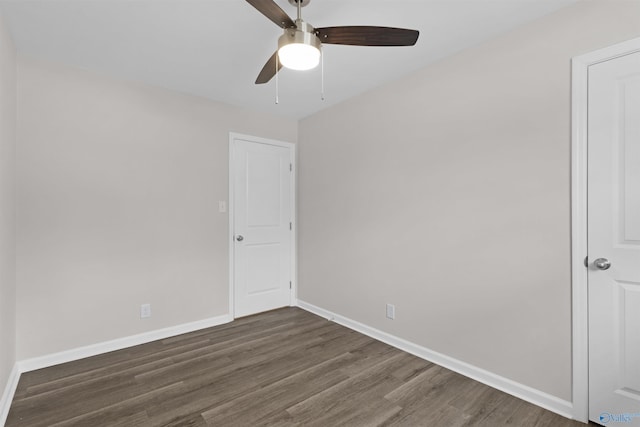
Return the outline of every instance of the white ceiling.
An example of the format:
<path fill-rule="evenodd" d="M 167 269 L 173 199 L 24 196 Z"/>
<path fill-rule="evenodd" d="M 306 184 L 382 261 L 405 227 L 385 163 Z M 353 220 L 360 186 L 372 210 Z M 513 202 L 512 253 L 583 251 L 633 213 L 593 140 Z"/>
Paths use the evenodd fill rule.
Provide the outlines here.
<path fill-rule="evenodd" d="M 244 0 L 0 0 L 0 11 L 8 24 L 18 50 L 22 55 L 60 62 L 207 98 L 229 104 L 296 118 L 303 117 L 416 70 L 447 56 L 580 0 L 313 0 L 303 11 L 303 18 L 316 27 L 344 25 L 377 25 L 418 29 L 421 34 L 415 47 L 361 47 L 325 45 L 325 101 L 320 100 L 321 77 L 320 68 L 306 72 L 282 71 L 279 79 L 280 103 L 275 105 L 275 78 L 267 85 L 254 85 L 255 77 L 274 50 L 281 30 Z M 296 10 L 285 0 L 275 0 L 294 19 Z"/>

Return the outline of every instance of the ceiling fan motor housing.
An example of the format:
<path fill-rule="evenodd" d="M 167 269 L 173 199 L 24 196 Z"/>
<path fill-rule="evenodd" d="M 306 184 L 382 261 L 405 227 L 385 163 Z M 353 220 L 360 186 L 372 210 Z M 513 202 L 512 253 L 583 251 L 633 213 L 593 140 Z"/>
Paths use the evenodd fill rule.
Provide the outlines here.
<path fill-rule="evenodd" d="M 296 28 L 289 28 L 285 29 L 283 34 L 278 41 L 278 49 L 277 53 L 280 63 L 285 67 L 296 70 L 308 70 L 316 67 L 320 61 L 321 53 L 321 43 L 312 26 L 299 19 L 296 22 Z"/>
<path fill-rule="evenodd" d="M 289 44 L 296 43 L 310 45 L 320 50 L 322 43 L 315 33 L 315 28 L 309 24 L 301 20 L 296 20 L 297 28 L 289 28 L 285 29 L 283 34 L 278 41 L 278 49 Z"/>

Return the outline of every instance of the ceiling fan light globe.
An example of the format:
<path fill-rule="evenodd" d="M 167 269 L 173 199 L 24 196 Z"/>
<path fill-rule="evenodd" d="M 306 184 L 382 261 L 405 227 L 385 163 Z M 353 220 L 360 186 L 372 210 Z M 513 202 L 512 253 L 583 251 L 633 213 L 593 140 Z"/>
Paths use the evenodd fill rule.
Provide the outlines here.
<path fill-rule="evenodd" d="M 284 67 L 291 69 L 300 71 L 313 69 L 320 63 L 320 50 L 313 45 L 302 43 L 291 43 L 281 47 L 278 51 L 279 60 Z"/>

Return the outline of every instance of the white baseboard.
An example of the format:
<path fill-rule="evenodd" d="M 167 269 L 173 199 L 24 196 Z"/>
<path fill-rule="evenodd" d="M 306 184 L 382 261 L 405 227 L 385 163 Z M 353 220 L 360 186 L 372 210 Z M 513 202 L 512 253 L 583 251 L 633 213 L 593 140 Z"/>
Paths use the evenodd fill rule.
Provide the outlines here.
<path fill-rule="evenodd" d="M 194 331 L 227 323 L 234 319 L 228 314 L 224 315 L 192 322 L 121 338 L 68 350 L 52 354 L 20 361 L 18 363 L 19 370 L 21 373 L 52 366 L 101 354 L 134 346 Z"/>
<path fill-rule="evenodd" d="M 6 385 L 0 401 L 0 426 L 4 426 L 10 409 L 11 403 L 17 387 L 20 377 L 20 373 L 17 362 L 13 368 L 10 374 Z"/>
<path fill-rule="evenodd" d="M 549 394 L 456 359 L 421 346 L 337 314 L 297 299 L 297 303 L 300 308 L 359 332 L 414 355 L 497 389 L 568 418 L 573 418 L 573 407 L 572 403 Z"/>

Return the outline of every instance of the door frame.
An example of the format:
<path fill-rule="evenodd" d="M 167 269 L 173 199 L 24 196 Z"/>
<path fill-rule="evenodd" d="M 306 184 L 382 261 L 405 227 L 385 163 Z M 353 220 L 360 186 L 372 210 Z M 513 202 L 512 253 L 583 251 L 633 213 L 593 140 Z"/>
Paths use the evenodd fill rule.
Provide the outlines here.
<path fill-rule="evenodd" d="M 229 315 L 235 320 L 235 279 L 234 275 L 235 257 L 234 214 L 235 210 L 234 191 L 234 176 L 235 172 L 234 151 L 234 144 L 235 140 L 241 140 L 287 148 L 290 150 L 290 159 L 292 171 L 291 176 L 290 196 L 291 204 L 290 204 L 292 224 L 291 237 L 291 273 L 292 283 L 290 291 L 290 306 L 295 306 L 297 302 L 297 227 L 296 213 L 297 211 L 296 196 L 296 185 L 297 181 L 296 156 L 295 144 L 287 142 L 247 135 L 234 132 L 229 132 L 229 169 L 228 182 L 229 186 L 228 203 L 228 216 L 229 220 L 228 233 L 229 255 Z"/>
<path fill-rule="evenodd" d="M 572 308 L 572 398 L 574 419 L 588 423 L 589 386 L 588 381 L 589 372 L 588 357 L 588 270 L 583 263 L 588 254 L 587 192 L 588 188 L 587 152 L 588 146 L 588 68 L 593 65 L 640 51 L 640 38 L 636 38 L 572 58 L 572 126 L 571 159 L 571 248 Z"/>

